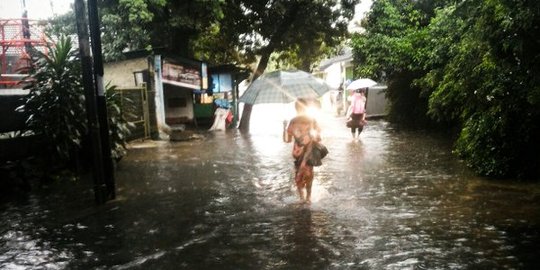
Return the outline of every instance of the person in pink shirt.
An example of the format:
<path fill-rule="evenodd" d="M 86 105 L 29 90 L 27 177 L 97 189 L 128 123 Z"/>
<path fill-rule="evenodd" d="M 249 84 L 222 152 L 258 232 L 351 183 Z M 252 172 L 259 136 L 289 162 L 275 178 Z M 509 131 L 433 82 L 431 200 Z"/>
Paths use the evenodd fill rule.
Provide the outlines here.
<path fill-rule="evenodd" d="M 366 88 L 362 88 L 360 89 L 356 89 L 353 94 L 351 98 L 351 104 L 348 109 L 347 114 L 348 119 L 347 126 L 351 128 L 351 131 L 353 138 L 358 138 L 363 129 L 366 122 L 365 117 L 366 97 L 365 92 L 366 94 Z"/>

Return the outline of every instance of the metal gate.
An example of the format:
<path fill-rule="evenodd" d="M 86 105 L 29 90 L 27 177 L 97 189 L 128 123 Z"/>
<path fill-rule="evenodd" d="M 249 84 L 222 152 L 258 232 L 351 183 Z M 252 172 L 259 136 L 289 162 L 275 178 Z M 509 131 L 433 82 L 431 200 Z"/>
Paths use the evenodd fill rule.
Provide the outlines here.
<path fill-rule="evenodd" d="M 143 83 L 140 87 L 128 88 L 116 88 L 115 91 L 120 95 L 122 111 L 126 120 L 134 124 L 135 126 L 127 140 L 142 139 L 148 139 L 150 136 L 149 109 L 148 103 L 147 86 Z"/>

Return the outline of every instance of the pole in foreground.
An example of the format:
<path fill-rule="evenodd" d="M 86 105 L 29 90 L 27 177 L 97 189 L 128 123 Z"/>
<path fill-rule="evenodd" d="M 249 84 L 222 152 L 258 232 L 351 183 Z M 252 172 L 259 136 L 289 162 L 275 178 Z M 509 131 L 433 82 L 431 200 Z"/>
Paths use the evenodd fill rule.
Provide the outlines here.
<path fill-rule="evenodd" d="M 83 0 L 75 0 L 74 4 L 79 44 L 79 49 L 81 61 L 83 86 L 86 106 L 90 140 L 92 148 L 92 163 L 93 167 L 92 174 L 94 182 L 94 190 L 96 203 L 100 204 L 105 202 L 107 190 L 105 183 L 105 177 L 102 147 L 100 132 L 100 128 L 97 113 L 97 107 L 92 70 L 92 60 L 90 54 L 90 48 L 88 30 L 85 12 L 85 5 Z"/>

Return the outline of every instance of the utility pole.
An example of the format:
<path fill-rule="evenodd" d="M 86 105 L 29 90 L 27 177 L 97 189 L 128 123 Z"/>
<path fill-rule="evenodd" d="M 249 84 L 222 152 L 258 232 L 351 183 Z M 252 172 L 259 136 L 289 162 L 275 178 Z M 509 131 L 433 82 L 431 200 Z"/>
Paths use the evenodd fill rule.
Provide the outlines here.
<path fill-rule="evenodd" d="M 25 43 L 25 52 L 29 54 L 31 50 L 31 46 L 30 39 L 31 38 L 30 29 L 28 18 L 28 12 L 26 6 L 25 0 L 22 1 L 23 5 L 22 24 L 22 31 L 23 39 L 25 40 L 24 45 Z"/>
<path fill-rule="evenodd" d="M 97 4 L 97 0 L 88 0 L 88 7 L 89 21 L 91 40 L 91 45 L 93 58 L 94 76 L 94 85 L 97 92 L 97 100 L 98 118 L 100 129 L 100 133 L 102 146 L 105 175 L 105 182 L 107 189 L 107 195 L 108 199 L 115 199 L 115 184 L 114 163 L 112 158 L 108 119 L 107 107 L 103 79 L 104 71 L 102 57 L 101 36 L 99 18 Z"/>
<path fill-rule="evenodd" d="M 92 172 L 94 183 L 94 190 L 96 203 L 100 204 L 106 201 L 107 190 L 105 178 L 104 163 L 101 138 L 100 133 L 100 126 L 98 120 L 96 96 L 92 71 L 92 61 L 90 53 L 90 48 L 88 30 L 88 25 L 86 21 L 86 16 L 84 0 L 75 0 L 74 4 L 79 43 L 79 47 L 82 69 L 82 76 L 88 122 L 89 132 L 92 149 L 92 156 L 93 168 Z"/>

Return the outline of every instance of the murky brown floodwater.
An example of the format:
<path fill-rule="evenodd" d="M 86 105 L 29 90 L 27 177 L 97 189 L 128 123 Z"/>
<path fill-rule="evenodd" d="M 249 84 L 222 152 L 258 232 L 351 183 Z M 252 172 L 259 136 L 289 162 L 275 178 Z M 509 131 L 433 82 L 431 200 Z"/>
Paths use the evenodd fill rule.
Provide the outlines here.
<path fill-rule="evenodd" d="M 67 183 L 62 191 L 54 187 L 0 206 L 0 269 L 533 269 L 540 264 L 540 184 L 521 184 L 510 181 L 495 181 L 475 177 L 451 155 L 448 141 L 423 132 L 399 131 L 384 121 L 371 121 L 359 141 L 353 141 L 343 125 L 344 118 L 323 117 L 324 142 L 331 151 L 323 166 L 316 169 L 312 205 L 299 205 L 292 179 L 291 146 L 281 142 L 280 117 L 276 116 L 263 122 L 255 109 L 251 133 L 243 135 L 236 130 L 209 133 L 203 141 L 177 142 L 148 142 L 135 144 L 117 170 L 118 199 L 101 206 L 94 206 L 91 186 L 85 183 Z"/>

